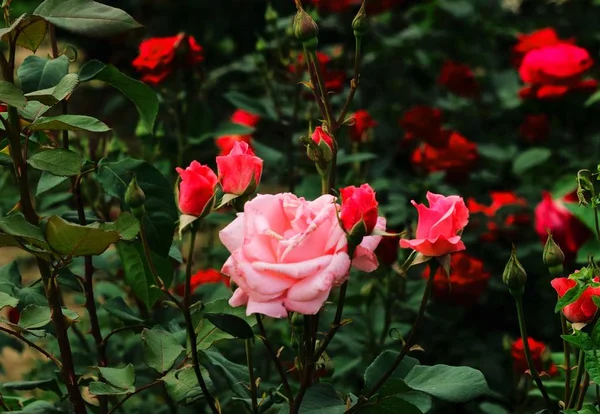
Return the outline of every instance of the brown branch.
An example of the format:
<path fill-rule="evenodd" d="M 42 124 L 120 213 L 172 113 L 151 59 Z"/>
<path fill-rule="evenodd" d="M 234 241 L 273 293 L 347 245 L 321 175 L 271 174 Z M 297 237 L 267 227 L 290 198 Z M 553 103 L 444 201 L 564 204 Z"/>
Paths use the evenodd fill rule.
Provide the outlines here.
<path fill-rule="evenodd" d="M 4 332 L 8 334 L 17 338 L 36 350 L 54 362 L 59 369 L 62 369 L 62 365 L 60 361 L 55 357 L 47 351 L 42 348 L 33 342 L 23 336 L 19 333 L 11 330 L 7 328 L 0 326 L 0 331 Z"/>

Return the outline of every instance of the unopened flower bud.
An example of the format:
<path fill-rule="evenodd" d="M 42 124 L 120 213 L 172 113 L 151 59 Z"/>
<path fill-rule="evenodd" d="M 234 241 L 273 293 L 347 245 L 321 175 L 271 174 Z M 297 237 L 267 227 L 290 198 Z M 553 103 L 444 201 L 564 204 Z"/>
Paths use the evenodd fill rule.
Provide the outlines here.
<path fill-rule="evenodd" d="M 548 238 L 544 247 L 543 256 L 543 261 L 548 267 L 552 276 L 560 276 L 563 272 L 563 264 L 565 259 L 565 255 L 557 243 L 553 239 L 551 232 L 549 230 L 548 234 Z"/>
<path fill-rule="evenodd" d="M 364 0 L 359 11 L 355 17 L 352 22 L 352 26 L 354 33 L 355 37 L 360 38 L 366 33 L 367 29 L 367 19 L 365 7 L 365 2 Z"/>
<path fill-rule="evenodd" d="M 510 258 L 505 267 L 502 278 L 503 282 L 509 289 L 510 293 L 514 296 L 521 296 L 523 293 L 525 284 L 527 279 L 527 275 L 516 255 L 516 249 L 513 247 Z"/>
<path fill-rule="evenodd" d="M 146 197 L 142 189 L 138 185 L 135 175 L 130 182 L 125 193 L 125 202 L 129 207 L 133 208 L 137 208 L 143 206 L 145 202 Z"/>
<path fill-rule="evenodd" d="M 333 158 L 333 138 L 320 126 L 316 128 L 311 137 L 312 141 L 317 145 L 319 149 L 318 160 L 311 158 L 314 161 L 321 161 L 330 162 Z"/>
<path fill-rule="evenodd" d="M 293 21 L 293 28 L 295 37 L 302 42 L 304 46 L 310 49 L 315 49 L 318 43 L 317 37 L 319 32 L 318 26 L 309 14 L 304 11 L 300 5 Z"/>

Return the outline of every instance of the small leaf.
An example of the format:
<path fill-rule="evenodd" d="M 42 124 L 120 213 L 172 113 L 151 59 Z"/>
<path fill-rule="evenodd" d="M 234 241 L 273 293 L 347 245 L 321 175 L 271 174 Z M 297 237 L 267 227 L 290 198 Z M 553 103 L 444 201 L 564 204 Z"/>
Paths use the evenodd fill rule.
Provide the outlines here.
<path fill-rule="evenodd" d="M 208 349 L 216 342 L 222 340 L 235 338 L 233 335 L 216 327 L 211 321 L 206 318 L 203 318 L 197 322 L 196 330 L 198 339 L 198 350 L 204 350 Z M 245 310 L 239 307 L 233 308 L 229 305 L 226 299 L 220 299 L 206 303 L 204 309 L 204 313 L 218 313 L 234 315 L 246 321 L 246 323 L 252 327 L 256 324 L 256 319 L 252 317 L 247 316 Z M 197 315 L 201 315 L 200 311 Z"/>
<path fill-rule="evenodd" d="M 46 0 L 37 7 L 33 14 L 42 17 L 49 22 L 61 28 L 74 33 L 92 37 L 107 37 L 116 35 L 129 30 L 143 27 L 125 12 L 119 9 L 90 0 Z"/>
<path fill-rule="evenodd" d="M 582 295 L 586 288 L 586 286 L 579 283 L 568 290 L 557 302 L 555 308 L 555 312 L 558 312 L 570 304 L 575 302 Z"/>
<path fill-rule="evenodd" d="M 43 306 L 33 305 L 29 305 L 21 312 L 18 325 L 19 326 L 24 329 L 34 329 L 41 328 L 47 325 L 51 320 L 51 315 L 50 308 Z"/>
<path fill-rule="evenodd" d="M 69 179 L 67 176 L 60 176 L 54 175 L 47 171 L 43 171 L 38 182 L 36 190 L 36 197 L 48 191 L 49 191 L 65 182 Z"/>
<path fill-rule="evenodd" d="M 180 237 L 182 237 L 183 231 L 200 217 L 184 214 L 183 213 L 180 217 L 179 222 L 179 233 Z"/>
<path fill-rule="evenodd" d="M 25 96 L 28 101 L 38 101 L 45 105 L 51 106 L 61 101 L 71 94 L 79 82 L 78 74 L 71 73 L 63 77 L 57 85 L 52 87 L 27 93 Z"/>
<path fill-rule="evenodd" d="M 345 403 L 337 393 L 331 384 L 323 383 L 317 383 L 308 388 L 304 397 L 299 413 L 302 414 L 342 414 L 346 412 L 346 407 Z"/>
<path fill-rule="evenodd" d="M 546 148 L 530 148 L 517 156 L 513 163 L 513 173 L 516 175 L 521 175 L 527 171 L 532 168 L 542 164 L 549 160 L 552 154 L 551 150 Z"/>
<path fill-rule="evenodd" d="M 103 230 L 112 231 L 118 232 L 121 239 L 126 241 L 130 241 L 136 238 L 140 231 L 140 226 L 139 222 L 135 216 L 129 212 L 122 212 L 118 217 L 116 222 L 108 223 L 104 223 L 100 224 L 99 228 Z"/>
<path fill-rule="evenodd" d="M 32 55 L 27 57 L 19 67 L 17 72 L 23 91 L 27 93 L 54 87 L 68 74 L 69 66 L 69 60 L 65 55 L 54 59 L 48 59 Z"/>
<path fill-rule="evenodd" d="M 96 223 L 85 226 L 78 225 L 67 221 L 57 216 L 51 216 L 47 223 L 45 231 L 45 237 L 53 251 L 65 256 L 76 256 L 99 255 L 103 253 L 112 243 L 116 243 L 120 239 L 119 234 L 115 231 L 107 231 L 99 229 Z"/>
<path fill-rule="evenodd" d="M 395 351 L 388 350 L 382 352 L 367 368 L 364 374 L 365 389 L 371 388 L 385 373 L 394 362 L 399 353 Z M 389 379 L 404 379 L 413 368 L 419 364 L 418 360 L 410 357 L 405 357 Z"/>
<path fill-rule="evenodd" d="M 179 370 L 171 371 L 162 378 L 165 384 L 168 394 L 176 403 L 181 404 L 189 403 L 198 399 L 202 396 L 202 392 L 193 368 L 191 366 L 187 366 Z M 209 391 L 214 386 L 205 368 L 201 366 L 200 369 Z"/>
<path fill-rule="evenodd" d="M 147 365 L 160 373 L 163 373 L 169 370 L 184 350 L 176 337 L 169 333 L 164 331 L 144 329 L 141 334 L 143 355 L 144 361 Z"/>
<path fill-rule="evenodd" d="M 0 101 L 10 106 L 13 106 L 20 109 L 24 108 L 27 102 L 23 93 L 20 89 L 13 84 L 9 82 L 5 81 L 0 81 Z"/>
<path fill-rule="evenodd" d="M 245 320 L 234 315 L 221 313 L 204 313 L 204 317 L 221 330 L 228 333 L 234 337 L 242 339 L 251 339 L 254 335 L 253 330 Z"/>
<path fill-rule="evenodd" d="M 272 104 L 266 104 L 262 101 L 258 99 L 250 97 L 237 91 L 230 91 L 223 96 L 235 107 L 260 116 L 264 118 L 276 119 L 276 113 Z"/>
<path fill-rule="evenodd" d="M 108 300 L 102 307 L 105 310 L 111 315 L 125 322 L 136 323 L 140 323 L 144 322 L 143 319 L 136 315 L 132 309 L 127 305 L 121 297 L 116 297 Z"/>
<path fill-rule="evenodd" d="M 38 152 L 28 159 L 27 162 L 34 168 L 42 171 L 46 171 L 55 176 L 72 176 L 80 173 L 83 161 L 80 155 L 70 150 L 59 148 L 60 149 L 55 149 Z"/>
<path fill-rule="evenodd" d="M 134 383 L 135 385 L 135 372 L 134 368 L 132 364 L 128 364 L 128 365 L 122 368 L 98 367 L 101 375 L 109 384 L 119 388 L 125 389 L 131 392 L 135 390 Z"/>
<path fill-rule="evenodd" d="M 0 385 L 3 390 L 18 391 L 28 391 L 36 389 L 39 389 L 47 391 L 51 391 L 59 396 L 63 396 L 59 385 L 55 378 L 48 378 L 50 379 L 27 381 L 21 381 L 5 382 Z"/>
<path fill-rule="evenodd" d="M 92 117 L 81 115 L 58 115 L 60 116 L 48 117 L 40 117 L 28 126 L 31 131 L 40 130 L 64 130 L 77 131 L 100 132 L 106 132 L 110 130 L 108 126 L 102 122 Z"/>
<path fill-rule="evenodd" d="M 19 300 L 13 297 L 6 293 L 0 291 L 0 310 L 5 307 L 7 306 L 15 308 L 18 304 Z"/>

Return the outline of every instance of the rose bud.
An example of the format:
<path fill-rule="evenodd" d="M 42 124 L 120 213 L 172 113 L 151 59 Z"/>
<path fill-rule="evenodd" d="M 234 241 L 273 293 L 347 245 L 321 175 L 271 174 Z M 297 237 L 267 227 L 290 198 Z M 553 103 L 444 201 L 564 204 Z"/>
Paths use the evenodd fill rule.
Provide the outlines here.
<path fill-rule="evenodd" d="M 255 155 L 247 143 L 242 141 L 241 142 L 235 141 L 232 149 L 228 155 L 224 156 L 217 156 L 216 160 L 218 171 L 218 178 L 224 192 L 229 194 L 242 195 L 249 195 L 255 192 L 260 181 L 262 173 L 263 164 L 263 160 Z"/>
<path fill-rule="evenodd" d="M 573 323 L 589 323 L 595 316 L 598 308 L 593 301 L 593 296 L 600 296 L 600 287 L 596 287 L 588 286 L 576 301 L 564 307 L 562 311 L 566 318 Z M 551 284 L 558 294 L 559 298 L 563 297 L 568 291 L 577 285 L 577 280 L 561 277 L 563 278 L 556 278 L 551 281 Z M 598 283 L 600 282 L 600 277 L 594 277 L 593 282 Z"/>
<path fill-rule="evenodd" d="M 135 175 L 130 182 L 125 193 L 125 203 L 129 206 L 133 208 L 140 207 L 144 204 L 146 199 L 145 195 L 143 191 L 139 186 Z"/>
<path fill-rule="evenodd" d="M 341 189 L 342 206 L 340 214 L 340 218 L 343 227 L 347 234 L 354 236 L 358 236 L 362 239 L 363 236 L 371 234 L 377 223 L 378 217 L 378 203 L 376 199 L 374 190 L 366 182 L 359 187 L 351 186 Z"/>
<path fill-rule="evenodd" d="M 461 232 L 468 222 L 469 212 L 462 197 L 456 196 L 445 196 L 428 192 L 426 196 L 430 206 L 426 208 L 425 204 L 417 204 L 413 199 L 412 204 L 418 209 L 418 223 L 416 231 L 416 238 L 410 240 L 400 239 L 400 248 L 411 248 L 426 256 L 442 256 L 448 253 L 465 250 L 465 246 L 461 239 Z"/>
<path fill-rule="evenodd" d="M 512 296 L 521 296 L 524 291 L 524 287 L 527 280 L 527 275 L 516 255 L 516 250 L 513 245 L 511 255 L 505 267 L 502 277 L 503 282 L 509 289 Z"/>
<path fill-rule="evenodd" d="M 552 276 L 557 276 L 563 273 L 563 264 L 565 260 L 565 256 L 563 252 L 558 245 L 554 240 L 550 231 L 548 231 L 548 238 L 545 244 L 543 254 L 543 262 L 547 265 Z"/>
<path fill-rule="evenodd" d="M 179 186 L 179 208 L 182 213 L 198 217 L 202 217 L 208 214 L 213 209 L 215 189 L 218 179 L 214 172 L 208 166 L 202 165 L 198 161 L 193 161 L 185 170 L 179 167 L 175 168 L 181 177 L 181 182 Z"/>
<path fill-rule="evenodd" d="M 301 5 L 297 1 L 297 9 L 298 9 L 293 21 L 293 29 L 295 37 L 302 42 L 304 46 L 310 49 L 315 49 L 318 44 L 318 40 L 317 38 L 319 31 L 318 26 L 309 14 L 305 12 Z"/>
<path fill-rule="evenodd" d="M 312 141 L 318 146 L 319 150 L 318 153 L 313 147 L 312 149 L 310 144 L 307 148 L 307 154 L 310 159 L 315 162 L 324 161 L 327 163 L 333 159 L 333 138 L 320 126 L 316 127 L 311 137 Z"/>
<path fill-rule="evenodd" d="M 363 2 L 359 11 L 355 17 L 352 22 L 352 26 L 354 34 L 357 39 L 361 38 L 367 31 L 367 17 L 366 13 L 365 2 Z"/>

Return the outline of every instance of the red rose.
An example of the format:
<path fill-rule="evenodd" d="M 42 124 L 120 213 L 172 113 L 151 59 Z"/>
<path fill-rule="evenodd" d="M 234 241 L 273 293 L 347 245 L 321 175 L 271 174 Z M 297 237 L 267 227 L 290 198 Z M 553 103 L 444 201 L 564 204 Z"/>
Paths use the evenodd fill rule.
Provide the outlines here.
<path fill-rule="evenodd" d="M 321 126 L 315 128 L 315 130 L 310 138 L 319 146 L 322 142 L 330 148 L 328 149 L 333 149 L 333 140 L 331 136 L 324 131 L 323 130 Z"/>
<path fill-rule="evenodd" d="M 596 287 L 588 286 L 576 301 L 564 307 L 562 311 L 566 318 L 573 323 L 589 323 L 594 317 L 598 309 L 594 303 L 592 297 L 595 296 L 600 296 L 600 287 Z M 564 278 L 556 278 L 551 281 L 551 284 L 558 294 L 559 298 L 563 297 L 566 293 L 568 291 L 576 286 L 578 282 L 574 279 Z M 596 277 L 593 281 L 597 283 L 600 282 L 600 278 Z"/>
<path fill-rule="evenodd" d="M 520 135 L 532 143 L 538 143 L 546 141 L 550 133 L 550 124 L 548 116 L 545 114 L 531 114 L 526 116 L 523 122 L 519 128 Z"/>
<path fill-rule="evenodd" d="M 331 57 L 324 53 L 320 52 L 316 52 L 317 60 L 325 81 L 325 87 L 327 91 L 338 92 L 343 89 L 346 76 L 345 72 L 342 70 L 333 70 L 328 67 L 331 60 Z M 301 74 L 306 73 L 307 69 L 305 58 L 303 53 L 298 53 L 296 63 L 289 66 L 290 72 L 294 74 Z"/>
<path fill-rule="evenodd" d="M 445 87 L 451 92 L 459 96 L 466 97 L 473 97 L 477 96 L 479 92 L 479 88 L 472 71 L 467 65 L 455 63 L 451 61 L 446 61 L 442 67 L 437 83 Z"/>
<path fill-rule="evenodd" d="M 505 215 L 498 214 L 505 207 L 524 207 L 528 204 L 525 199 L 518 197 L 512 191 L 491 191 L 490 196 L 492 203 L 488 206 L 479 203 L 474 199 L 470 197 L 467 201 L 467 205 L 470 212 L 475 214 L 479 213 L 486 216 L 488 232 L 482 235 L 481 239 L 487 241 L 495 240 L 502 235 L 511 235 L 507 231 L 519 226 L 521 227 L 530 223 L 530 218 L 528 213 L 517 213 Z"/>
<path fill-rule="evenodd" d="M 132 63 L 135 68 L 141 73 L 141 80 L 154 85 L 160 84 L 171 74 L 178 64 L 180 64 L 185 67 L 192 67 L 203 60 L 202 48 L 192 36 L 188 36 L 184 34 L 170 37 L 154 38 L 144 40 L 140 45 L 140 53 Z M 181 61 L 176 60 L 178 51 L 182 46 L 183 40 L 187 41 L 185 55 Z"/>
<path fill-rule="evenodd" d="M 399 123 L 405 131 L 405 139 L 409 140 L 416 139 L 421 140 L 436 148 L 446 146 L 449 135 L 444 133 L 442 129 L 442 114 L 440 109 L 423 106 L 415 106 L 405 113 Z"/>
<path fill-rule="evenodd" d="M 200 217 L 210 212 L 211 208 L 210 206 L 214 199 L 215 188 L 217 184 L 218 180 L 216 175 L 208 166 L 202 165 L 196 161 L 193 161 L 185 170 L 179 167 L 175 168 L 182 178 L 179 187 L 179 208 L 182 213 Z"/>
<path fill-rule="evenodd" d="M 552 199 L 550 192 L 543 192 L 542 197 L 542 201 L 535 207 L 535 229 L 544 244 L 548 238 L 547 230 L 551 231 L 555 242 L 560 246 L 564 253 L 567 261 L 571 261 L 575 259 L 578 249 L 588 240 L 591 235 L 590 230 L 573 215 L 564 205 L 564 201 L 572 201 L 577 200 L 575 192 L 568 195 L 561 199 Z"/>
<path fill-rule="evenodd" d="M 478 159 L 477 145 L 464 137 L 457 132 L 453 131 L 443 131 L 448 137 L 448 145 L 442 148 L 436 148 L 426 143 L 412 153 L 411 161 L 416 168 L 424 170 L 428 172 L 445 171 L 449 180 L 460 180 L 464 179 L 475 165 Z"/>
<path fill-rule="evenodd" d="M 235 141 L 230 153 L 225 156 L 217 156 L 216 161 L 218 169 L 218 178 L 224 193 L 240 195 L 248 195 L 255 192 L 261 178 L 263 166 L 263 160 L 255 155 L 249 147 L 247 143 Z"/>
<path fill-rule="evenodd" d="M 513 48 L 513 63 L 518 67 L 522 61 L 523 58 L 528 52 L 548 46 L 553 46 L 562 43 L 573 43 L 575 39 L 567 39 L 561 40 L 556 32 L 553 28 L 544 28 L 528 34 L 517 34 L 518 43 Z"/>
<path fill-rule="evenodd" d="M 215 142 L 220 151 L 219 155 L 226 155 L 230 153 L 233 148 L 235 142 L 245 142 L 252 149 L 252 135 L 229 135 L 216 138 Z M 232 115 L 230 119 L 231 123 L 254 127 L 257 125 L 260 120 L 260 116 L 238 108 Z"/>
<path fill-rule="evenodd" d="M 368 134 L 369 130 L 377 125 L 377 122 L 373 120 L 373 119 L 367 110 L 358 110 L 354 115 L 354 124 L 350 128 L 350 138 L 352 142 L 363 143 L 368 141 Z"/>
<path fill-rule="evenodd" d="M 541 372 L 546 372 L 552 376 L 558 373 L 556 366 L 550 361 L 550 351 L 544 343 L 529 337 L 528 342 L 529 347 L 533 361 L 534 366 L 538 373 Z M 528 371 L 529 369 L 524 350 L 524 344 L 522 338 L 518 338 L 511 346 L 511 354 L 513 361 L 514 370 L 516 374 L 521 375 Z"/>
<path fill-rule="evenodd" d="M 437 269 L 434 280 L 433 295 L 437 301 L 469 306 L 477 302 L 481 295 L 487 287 L 490 274 L 484 270 L 482 261 L 463 252 L 451 253 L 450 276 L 449 278 L 442 266 Z M 429 278 L 430 272 L 428 265 L 424 270 L 423 275 L 425 279 Z"/>
<path fill-rule="evenodd" d="M 378 216 L 378 204 L 374 190 L 366 182 L 359 187 L 351 186 L 341 189 L 342 206 L 340 214 L 340 219 L 346 232 L 353 234 L 356 232 L 362 235 L 370 235 L 377 224 Z M 362 226 L 356 230 L 354 228 L 358 225 Z"/>
<path fill-rule="evenodd" d="M 539 99 L 559 98 L 572 91 L 594 91 L 598 84 L 592 80 L 581 80 L 582 75 L 593 65 L 593 60 L 585 49 L 569 44 L 563 43 L 530 51 L 524 58 L 519 69 L 521 80 L 528 85 L 519 92 L 522 98 L 535 97 Z"/>
<path fill-rule="evenodd" d="M 195 274 L 191 276 L 190 284 L 191 292 L 192 293 L 199 287 L 206 284 L 223 283 L 228 287 L 230 287 L 230 279 L 221 273 L 214 269 L 206 269 L 204 270 L 198 270 Z M 180 284 L 176 286 L 175 291 L 179 296 L 183 296 L 185 291 L 185 284 Z"/>

